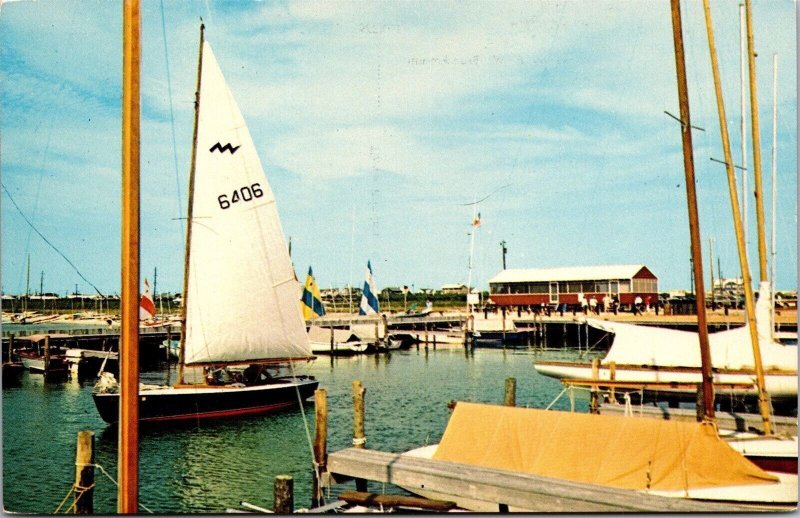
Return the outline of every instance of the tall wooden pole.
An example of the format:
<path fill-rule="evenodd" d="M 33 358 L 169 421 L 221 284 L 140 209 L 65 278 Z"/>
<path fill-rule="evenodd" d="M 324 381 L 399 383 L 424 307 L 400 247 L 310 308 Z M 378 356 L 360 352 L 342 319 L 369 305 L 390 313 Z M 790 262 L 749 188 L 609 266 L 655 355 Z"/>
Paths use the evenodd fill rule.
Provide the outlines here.
<path fill-rule="evenodd" d="M 141 12 L 138 0 L 125 0 L 123 7 L 123 96 L 122 119 L 122 196 L 121 305 L 119 429 L 118 468 L 118 514 L 136 514 L 138 510 L 138 394 L 139 376 L 138 372 L 139 342 L 139 222 L 140 108 Z"/>
<path fill-rule="evenodd" d="M 763 197 L 763 189 L 760 144 L 760 133 L 758 103 L 757 96 L 755 55 L 753 39 L 752 18 L 751 0 L 745 0 L 748 58 L 749 84 L 753 157 L 757 228 L 757 235 L 759 259 L 759 279 L 761 283 L 768 282 L 767 257 Z"/>
<path fill-rule="evenodd" d="M 754 306 L 754 298 L 748 260 L 745 247 L 743 225 L 739 209 L 736 182 L 728 132 L 715 45 L 712 24 L 710 8 L 708 0 L 703 0 L 707 32 L 715 90 L 718 108 L 718 113 L 731 202 L 735 231 L 744 287 L 746 311 L 749 324 L 749 330 L 754 357 L 760 412 L 762 417 L 765 434 L 771 434 L 770 408 L 765 386 L 759 342 L 755 323 Z"/>
<path fill-rule="evenodd" d="M 714 421 L 714 403 L 713 380 L 706 314 L 701 245 L 694 170 L 691 125 L 682 30 L 682 25 L 679 0 L 671 0 L 672 23 L 676 62 L 677 81 L 680 109 L 681 130 L 683 147 L 684 166 L 690 233 L 693 272 L 697 312 L 698 330 L 701 358 L 701 372 L 705 405 L 704 412 L 705 420 Z"/>

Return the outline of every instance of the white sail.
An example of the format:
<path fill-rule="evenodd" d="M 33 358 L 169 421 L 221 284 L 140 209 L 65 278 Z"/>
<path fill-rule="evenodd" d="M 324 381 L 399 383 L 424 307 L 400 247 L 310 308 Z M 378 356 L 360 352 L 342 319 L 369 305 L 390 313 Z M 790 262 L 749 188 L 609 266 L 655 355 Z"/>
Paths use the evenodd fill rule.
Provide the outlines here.
<path fill-rule="evenodd" d="M 311 356 L 311 351 L 297 300 L 297 283 L 280 222 L 273 193 L 267 181 L 247 126 L 218 66 L 208 42 L 203 45 L 199 101 L 193 207 L 186 305 L 186 338 L 184 348 L 184 364 L 239 362 Z"/>

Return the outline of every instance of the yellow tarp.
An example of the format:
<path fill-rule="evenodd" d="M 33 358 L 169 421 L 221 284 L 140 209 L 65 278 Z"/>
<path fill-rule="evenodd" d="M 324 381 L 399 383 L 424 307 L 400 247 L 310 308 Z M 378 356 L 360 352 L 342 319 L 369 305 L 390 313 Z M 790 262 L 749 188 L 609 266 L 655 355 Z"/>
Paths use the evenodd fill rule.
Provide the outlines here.
<path fill-rule="evenodd" d="M 765 472 L 746 459 L 719 438 L 712 426 L 703 424 L 616 416 L 583 414 L 514 407 L 458 402 L 433 459 L 443 460 L 625 489 L 678 490 L 775 482 L 777 478 Z"/>

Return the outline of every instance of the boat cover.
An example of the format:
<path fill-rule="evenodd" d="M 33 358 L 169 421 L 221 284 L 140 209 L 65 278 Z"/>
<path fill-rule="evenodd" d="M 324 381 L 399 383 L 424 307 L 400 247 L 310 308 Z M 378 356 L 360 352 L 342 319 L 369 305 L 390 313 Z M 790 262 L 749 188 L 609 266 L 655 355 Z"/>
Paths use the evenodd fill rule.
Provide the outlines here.
<path fill-rule="evenodd" d="M 602 364 L 614 362 L 618 365 L 631 365 L 673 367 L 701 367 L 698 333 L 678 330 L 591 319 L 586 319 L 591 326 L 615 334 L 613 343 Z M 754 369 L 755 365 L 748 324 L 738 328 L 709 334 L 709 343 L 713 368 L 724 369 Z M 756 311 L 759 345 L 764 368 L 797 372 L 797 346 L 785 345 L 775 341 L 770 337 L 769 304 L 769 287 L 762 285 Z"/>
<path fill-rule="evenodd" d="M 676 491 L 702 488 L 774 483 L 779 480 L 753 464 L 719 438 L 712 425 L 651 419 L 634 419 L 618 416 L 584 414 L 505 406 L 458 402 L 433 458 L 442 460 L 624 489 Z"/>

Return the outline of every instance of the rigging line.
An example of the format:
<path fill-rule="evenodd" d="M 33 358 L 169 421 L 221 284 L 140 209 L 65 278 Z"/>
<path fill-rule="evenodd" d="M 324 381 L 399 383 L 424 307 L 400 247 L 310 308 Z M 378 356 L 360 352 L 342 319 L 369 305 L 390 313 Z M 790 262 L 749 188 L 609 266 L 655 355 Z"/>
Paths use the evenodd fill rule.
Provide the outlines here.
<path fill-rule="evenodd" d="M 511 186 L 511 184 L 506 184 L 504 185 L 499 187 L 483 198 L 479 200 L 467 203 L 456 204 L 462 206 L 471 206 L 476 205 L 484 201 L 499 191 L 506 188 L 507 187 Z"/>
<path fill-rule="evenodd" d="M 164 44 L 164 54 L 167 82 L 169 103 L 170 115 L 173 158 L 175 173 L 178 212 L 181 228 L 181 232 L 184 233 L 184 226 L 181 216 L 183 213 L 181 202 L 182 198 L 180 184 L 180 179 L 178 163 L 175 125 L 175 121 L 173 105 L 173 97 L 171 83 L 171 77 L 168 56 L 168 51 L 165 19 L 164 4 L 163 0 L 160 0 L 162 29 Z"/>
<path fill-rule="evenodd" d="M 38 230 L 28 218 L 14 200 L 4 183 L 0 183 L 0 187 L 3 189 L 11 202 L 26 222 L 33 230 L 38 235 L 70 265 L 80 277 L 83 280 L 93 288 L 101 297 L 105 298 L 102 292 L 83 275 L 73 263 Z"/>

